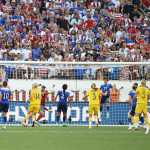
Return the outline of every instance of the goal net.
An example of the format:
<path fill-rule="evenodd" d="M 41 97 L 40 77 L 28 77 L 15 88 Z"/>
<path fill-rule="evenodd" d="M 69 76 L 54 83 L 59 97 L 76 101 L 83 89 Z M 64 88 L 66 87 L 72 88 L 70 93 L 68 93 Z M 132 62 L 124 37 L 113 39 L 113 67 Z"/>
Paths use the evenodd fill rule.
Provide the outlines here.
<path fill-rule="evenodd" d="M 54 90 L 54 93 L 48 95 L 50 101 L 46 101 L 45 105 L 48 109 L 52 109 L 54 111 L 51 113 L 44 110 L 41 105 L 41 109 L 45 113 L 43 117 L 40 121 L 40 124 L 51 125 L 56 123 L 57 113 L 57 103 L 59 99 L 57 99 L 56 106 L 53 106 L 53 102 L 58 90 L 62 90 L 62 85 L 67 83 L 68 87 L 67 91 L 71 93 L 70 94 L 72 103 L 72 107 L 71 109 L 68 102 L 67 119 L 67 123 L 73 125 L 88 125 L 88 98 L 85 100 L 81 100 L 87 91 L 91 89 L 91 84 L 94 83 L 100 88 L 101 85 L 104 84 L 103 77 L 109 77 L 109 83 L 113 87 L 110 91 L 110 109 L 109 107 L 110 114 L 108 119 L 107 116 L 106 103 L 104 104 L 103 109 L 103 115 L 101 120 L 100 125 L 128 125 L 128 113 L 131 107 L 126 101 L 128 98 L 128 94 L 132 89 L 132 85 L 137 82 L 140 87 L 140 82 L 143 78 L 147 80 L 147 86 L 150 87 L 150 63 L 146 62 L 136 62 L 131 63 L 125 62 L 85 62 L 41 62 L 37 61 L 31 62 L 19 62 L 1 62 L 0 67 L 0 88 L 2 88 L 2 82 L 6 80 L 8 83 L 13 94 L 13 97 L 10 99 L 8 117 L 8 124 L 17 125 L 24 120 L 30 103 L 25 104 L 25 102 L 29 97 L 29 92 L 31 89 L 33 83 L 38 83 L 40 90 L 42 85 L 45 86 L 47 91 Z M 3 124 L 3 119 L 4 118 L 0 117 L 0 124 Z M 100 111 L 98 114 L 98 118 L 100 118 Z M 60 124 L 63 120 L 61 116 L 61 118 Z M 31 118 L 29 123 L 33 122 Z M 148 105 L 148 111 L 150 108 Z M 37 113 L 36 119 L 38 115 Z"/>

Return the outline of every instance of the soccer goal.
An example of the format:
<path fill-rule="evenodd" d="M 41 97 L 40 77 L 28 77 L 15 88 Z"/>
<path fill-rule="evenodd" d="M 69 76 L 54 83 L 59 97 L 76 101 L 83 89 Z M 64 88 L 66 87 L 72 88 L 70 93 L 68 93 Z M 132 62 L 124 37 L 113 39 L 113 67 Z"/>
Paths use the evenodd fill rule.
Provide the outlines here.
<path fill-rule="evenodd" d="M 51 113 L 46 111 L 41 107 L 45 114 L 39 123 L 45 125 L 52 125 L 56 123 L 57 111 L 57 102 L 55 107 L 53 106 L 53 102 L 58 90 L 62 90 L 62 85 L 67 83 L 68 87 L 67 91 L 71 93 L 70 94 L 72 103 L 72 107 L 71 109 L 68 103 L 67 118 L 68 124 L 73 125 L 88 125 L 88 98 L 85 100 L 81 100 L 87 91 L 91 89 L 91 84 L 94 83 L 96 84 L 98 88 L 104 83 L 103 78 L 107 76 L 109 80 L 108 83 L 112 85 L 112 89 L 110 91 L 110 106 L 109 110 L 110 114 L 108 119 L 106 115 L 107 114 L 106 103 L 104 103 L 103 110 L 103 115 L 99 125 L 128 125 L 128 113 L 131 107 L 126 101 L 128 98 L 128 94 L 132 89 L 132 85 L 137 82 L 140 87 L 140 82 L 143 78 L 147 80 L 147 86 L 150 87 L 150 62 L 131 62 L 133 63 L 125 62 L 42 62 L 38 61 L 30 62 L 14 62 L 8 61 L 10 62 L 1 62 L 0 67 L 0 83 L 6 80 L 8 83 L 13 94 L 12 98 L 10 99 L 8 117 L 8 124 L 13 125 L 18 125 L 25 117 L 28 109 L 29 103 L 25 104 L 25 102 L 29 97 L 29 89 L 30 91 L 34 82 L 38 83 L 40 89 L 44 85 L 47 91 L 54 90 L 54 93 L 48 95 L 50 101 L 46 101 L 45 105 L 48 109 L 52 109 L 54 111 Z M 2 117 L 0 117 L 0 124 L 4 123 Z M 100 113 L 98 113 L 98 117 L 100 118 Z M 148 110 L 150 110 L 150 106 L 148 106 Z M 30 119 L 31 124 L 32 119 Z M 2 87 L 1 83 L 0 87 Z"/>

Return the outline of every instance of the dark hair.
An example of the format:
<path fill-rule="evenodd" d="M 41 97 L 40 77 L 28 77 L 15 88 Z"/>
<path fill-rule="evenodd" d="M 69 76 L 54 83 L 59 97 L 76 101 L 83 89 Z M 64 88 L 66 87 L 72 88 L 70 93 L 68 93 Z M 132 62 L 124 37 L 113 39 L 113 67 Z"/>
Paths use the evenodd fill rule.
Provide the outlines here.
<path fill-rule="evenodd" d="M 132 87 L 133 90 L 136 90 L 138 86 L 134 84 Z"/>
<path fill-rule="evenodd" d="M 134 87 L 134 85 L 138 87 L 138 83 L 134 83 L 133 85 Z"/>
<path fill-rule="evenodd" d="M 63 84 L 62 89 L 63 89 L 64 99 L 65 97 L 65 92 L 68 86 L 66 85 L 68 84 Z"/>
<path fill-rule="evenodd" d="M 7 87 L 7 81 L 4 81 L 3 84 L 4 87 Z"/>
<path fill-rule="evenodd" d="M 108 82 L 108 77 L 104 77 L 103 80 L 107 80 Z"/>

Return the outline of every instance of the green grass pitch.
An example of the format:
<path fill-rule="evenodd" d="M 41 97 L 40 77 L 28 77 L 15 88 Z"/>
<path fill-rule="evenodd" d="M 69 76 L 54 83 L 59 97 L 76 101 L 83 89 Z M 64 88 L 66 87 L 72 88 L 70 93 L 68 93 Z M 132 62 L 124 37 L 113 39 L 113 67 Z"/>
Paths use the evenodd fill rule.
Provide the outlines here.
<path fill-rule="evenodd" d="M 101 126 L 90 129 L 87 127 L 52 127 L 33 127 L 35 128 L 29 127 L 23 127 L 19 126 L 19 127 L 15 126 L 15 127 L 10 126 L 5 130 L 0 130 L 0 150 L 149 150 L 150 148 L 150 134 L 145 136 L 143 128 L 139 128 L 139 130 L 137 131 L 128 131 L 127 128 L 129 127 L 101 127 Z"/>

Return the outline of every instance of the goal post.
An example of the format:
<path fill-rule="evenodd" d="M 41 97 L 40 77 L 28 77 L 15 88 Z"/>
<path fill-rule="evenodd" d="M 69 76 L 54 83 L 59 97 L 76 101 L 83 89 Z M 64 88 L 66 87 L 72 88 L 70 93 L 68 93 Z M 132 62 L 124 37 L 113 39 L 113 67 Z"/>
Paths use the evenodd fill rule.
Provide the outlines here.
<path fill-rule="evenodd" d="M 85 62 L 59 62 L 23 61 L 1 61 L 0 66 L 0 88 L 2 88 L 2 82 L 7 80 L 13 95 L 12 99 L 10 100 L 8 116 L 8 124 L 13 125 L 18 125 L 21 119 L 25 118 L 28 109 L 29 103 L 25 104 L 25 102 L 29 97 L 29 91 L 32 87 L 32 84 L 36 82 L 39 84 L 39 88 L 41 88 L 41 85 L 45 85 L 47 91 L 54 90 L 53 94 L 49 95 L 49 100 L 46 104 L 46 107 L 53 110 L 53 114 L 46 111 L 41 107 L 45 114 L 43 118 L 40 121 L 41 124 L 50 125 L 56 123 L 57 111 L 57 102 L 55 107 L 53 104 L 54 98 L 57 93 L 57 91 L 62 89 L 63 84 L 68 84 L 68 89 L 67 89 L 70 93 L 72 104 L 72 110 L 68 104 L 67 116 L 68 124 L 75 125 L 88 125 L 88 98 L 85 100 L 81 100 L 87 91 L 91 89 L 91 84 L 94 83 L 96 84 L 98 88 L 104 83 L 103 78 L 108 76 L 109 83 L 113 85 L 113 88 L 110 93 L 110 116 L 107 120 L 106 113 L 106 104 L 104 104 L 102 122 L 99 124 L 104 125 L 128 125 L 128 113 L 131 107 L 126 101 L 128 98 L 128 93 L 132 90 L 132 86 L 134 83 L 138 83 L 140 87 L 140 82 L 143 78 L 147 80 L 147 86 L 150 87 L 150 62 Z M 3 119 L 4 118 L 0 117 L 0 124 L 3 124 Z M 100 117 L 100 113 L 98 113 L 98 117 Z M 150 108 L 148 105 L 148 111 Z M 31 123 L 31 119 L 29 123 Z M 62 122 L 62 116 L 61 119 Z"/>

